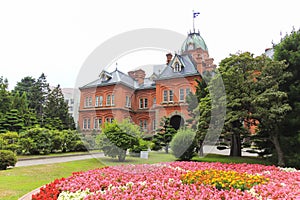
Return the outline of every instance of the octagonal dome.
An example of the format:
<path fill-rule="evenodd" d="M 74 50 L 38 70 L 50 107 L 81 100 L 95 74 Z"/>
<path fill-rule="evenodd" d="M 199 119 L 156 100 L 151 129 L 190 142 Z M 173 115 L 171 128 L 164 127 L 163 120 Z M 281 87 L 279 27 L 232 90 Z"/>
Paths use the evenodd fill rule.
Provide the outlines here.
<path fill-rule="evenodd" d="M 203 50 L 208 51 L 208 49 L 204 40 L 200 35 L 200 33 L 193 32 L 195 33 L 189 33 L 187 38 L 183 43 L 181 48 L 181 52 L 185 52 L 190 50 L 194 50 L 200 48 Z"/>

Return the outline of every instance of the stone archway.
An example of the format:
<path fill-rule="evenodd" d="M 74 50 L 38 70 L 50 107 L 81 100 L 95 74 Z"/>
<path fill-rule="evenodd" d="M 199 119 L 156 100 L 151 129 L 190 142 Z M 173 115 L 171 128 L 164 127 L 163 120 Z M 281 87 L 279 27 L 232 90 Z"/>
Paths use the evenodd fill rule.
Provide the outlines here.
<path fill-rule="evenodd" d="M 185 122 L 183 118 L 179 115 L 173 115 L 170 119 L 170 123 L 172 127 L 176 130 L 177 130 L 184 125 Z"/>

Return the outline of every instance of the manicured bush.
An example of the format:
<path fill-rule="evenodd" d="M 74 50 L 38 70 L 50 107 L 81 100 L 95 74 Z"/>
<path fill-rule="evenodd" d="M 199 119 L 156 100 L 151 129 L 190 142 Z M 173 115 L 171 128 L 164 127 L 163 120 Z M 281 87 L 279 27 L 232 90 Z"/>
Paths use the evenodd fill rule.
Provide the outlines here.
<path fill-rule="evenodd" d="M 130 151 L 131 155 L 136 156 L 140 156 L 140 152 L 143 151 L 147 151 L 148 149 L 149 144 L 150 146 L 150 142 L 148 141 L 142 140 L 144 139 L 139 139 L 139 144 L 135 145 L 134 144 L 132 148 L 130 148 Z"/>
<path fill-rule="evenodd" d="M 15 166 L 16 162 L 17 162 L 17 158 L 15 154 L 12 151 L 8 150 L 0 150 L 0 170 L 6 170 L 8 166 Z"/>
<path fill-rule="evenodd" d="M 194 156 L 196 144 L 195 139 L 195 135 L 196 135 L 194 131 L 190 129 L 180 129 L 175 135 L 170 144 L 171 148 L 172 151 L 175 157 L 180 159 L 181 160 L 189 160 Z"/>

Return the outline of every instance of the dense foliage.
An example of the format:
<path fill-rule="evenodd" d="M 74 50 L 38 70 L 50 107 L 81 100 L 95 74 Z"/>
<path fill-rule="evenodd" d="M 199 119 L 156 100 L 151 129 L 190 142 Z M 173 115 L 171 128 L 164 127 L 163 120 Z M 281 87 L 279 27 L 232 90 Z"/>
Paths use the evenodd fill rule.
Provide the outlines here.
<path fill-rule="evenodd" d="M 60 130 L 67 129 L 75 129 L 75 124 L 72 116 L 68 112 L 68 106 L 64 99 L 61 89 L 59 85 L 52 90 L 51 91 L 44 74 L 42 74 L 37 80 L 31 77 L 26 77 L 16 84 L 15 88 L 11 91 L 8 90 L 8 80 L 0 76 L 0 134 L 9 131 L 18 132 L 18 133 L 36 126 L 45 127 L 49 129 L 56 129 Z"/>
<path fill-rule="evenodd" d="M 178 158 L 181 160 L 189 160 L 194 156 L 196 144 L 196 137 L 195 139 L 196 134 L 193 130 L 189 129 L 180 129 L 175 135 L 172 140 L 170 144 L 170 145 L 172 152 L 176 158 Z"/>
<path fill-rule="evenodd" d="M 14 132 L 8 132 L 0 134 L 0 149 L 9 150 L 13 151 L 14 153 L 21 154 L 46 154 L 58 152 L 84 151 L 86 151 L 88 145 L 85 145 L 84 140 L 76 130 L 62 130 L 64 131 L 46 129 L 46 128 L 35 127 L 24 131 L 20 133 Z"/>
<path fill-rule="evenodd" d="M 126 155 L 127 150 L 131 148 L 135 145 L 139 145 L 139 136 L 141 135 L 140 130 L 138 126 L 129 122 L 130 121 L 126 119 L 121 122 L 122 123 L 116 123 L 118 122 L 114 121 L 111 123 L 106 123 L 104 129 L 103 127 L 102 133 L 97 136 L 97 140 L 96 141 L 98 146 L 102 151 L 103 149 L 104 154 L 111 157 L 117 157 L 120 162 L 121 162 L 125 161 Z"/>
<path fill-rule="evenodd" d="M 286 115 L 284 119 L 280 124 L 279 129 L 280 135 L 279 142 L 282 146 L 286 164 L 290 166 L 295 166 L 300 167 L 300 147 L 299 149 L 300 143 L 300 83 L 300 29 L 298 30 L 293 30 L 282 39 L 280 43 L 274 46 L 274 60 L 283 61 L 288 65 L 285 71 L 292 73 L 290 77 L 285 83 L 279 85 L 281 90 L 287 93 L 287 102 L 291 107 L 291 111 Z"/>
<path fill-rule="evenodd" d="M 157 133 L 153 136 L 153 140 L 154 146 L 153 150 L 158 150 L 164 147 L 166 153 L 170 152 L 169 151 L 169 147 L 170 143 L 176 132 L 176 131 L 170 123 L 170 118 L 168 117 L 163 117 L 161 120 L 160 124 L 160 128 L 159 128 Z"/>
<path fill-rule="evenodd" d="M 8 150 L 0 150 L 0 170 L 6 170 L 7 168 L 7 167 L 11 166 L 15 166 L 16 162 L 17 162 L 17 158 L 16 156 L 12 151 Z"/>
<path fill-rule="evenodd" d="M 198 114 L 197 134 L 198 142 L 202 140 L 210 126 L 219 121 L 215 120 L 211 124 L 212 98 L 213 93 L 211 89 L 218 77 L 221 77 L 225 86 L 226 96 L 226 115 L 224 127 L 222 133 L 221 142 L 230 147 L 230 155 L 235 156 L 241 156 L 241 149 L 244 147 L 254 147 L 259 149 L 260 155 L 270 154 L 274 159 L 275 157 L 278 165 L 299 166 L 299 141 L 300 125 L 299 121 L 300 103 L 300 88 L 299 65 L 300 67 L 299 31 L 293 31 L 291 35 L 287 35 L 279 44 L 275 46 L 275 51 L 274 60 L 263 55 L 255 57 L 249 52 L 236 54 L 222 60 L 220 64 L 219 73 L 212 78 L 207 85 L 203 87 L 203 81 L 198 83 L 198 88 L 201 88 L 203 92 L 196 93 L 199 104 L 192 112 Z"/>

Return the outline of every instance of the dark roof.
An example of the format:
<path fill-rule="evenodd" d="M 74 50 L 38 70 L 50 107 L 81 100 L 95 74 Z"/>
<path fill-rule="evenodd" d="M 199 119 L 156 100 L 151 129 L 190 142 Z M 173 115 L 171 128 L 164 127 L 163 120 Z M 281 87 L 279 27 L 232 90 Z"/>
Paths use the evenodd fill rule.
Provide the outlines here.
<path fill-rule="evenodd" d="M 194 62 L 193 64 L 192 58 L 188 55 L 178 55 L 176 54 L 172 60 L 168 65 L 162 72 L 158 77 L 156 80 L 160 80 L 167 79 L 185 77 L 195 75 L 200 75 L 196 68 Z M 174 72 L 172 65 L 175 59 L 178 60 L 176 59 L 177 57 L 182 66 L 181 71 L 177 72 Z"/>
<path fill-rule="evenodd" d="M 105 71 L 102 72 L 102 73 L 111 75 L 110 76 L 109 78 L 105 80 L 100 78 L 94 81 L 87 84 L 80 88 L 90 88 L 100 86 L 105 86 L 110 85 L 121 84 L 125 85 L 134 89 L 137 88 L 138 84 L 137 81 L 136 81 L 128 75 L 116 69 L 116 70 L 110 73 Z"/>

